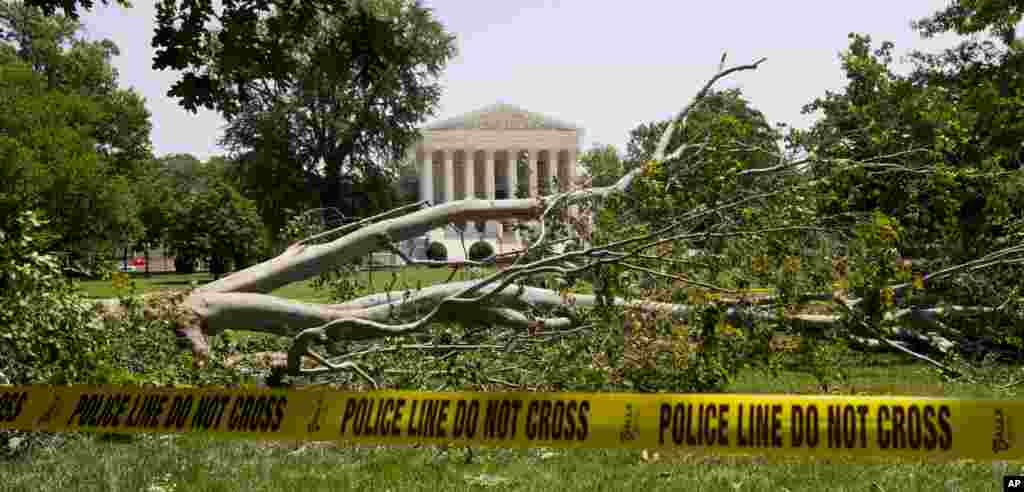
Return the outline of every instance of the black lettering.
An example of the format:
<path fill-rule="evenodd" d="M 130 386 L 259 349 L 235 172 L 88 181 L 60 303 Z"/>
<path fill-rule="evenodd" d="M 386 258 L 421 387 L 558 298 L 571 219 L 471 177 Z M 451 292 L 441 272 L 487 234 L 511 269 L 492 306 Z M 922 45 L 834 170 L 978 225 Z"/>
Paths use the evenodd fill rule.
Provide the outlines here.
<path fill-rule="evenodd" d="M 410 415 L 407 427 L 406 436 L 415 436 L 419 435 L 418 427 L 414 427 L 415 420 L 416 422 L 418 400 L 412 400 L 412 404 L 410 410 Z"/>
<path fill-rule="evenodd" d="M 552 433 L 551 438 L 557 440 L 561 438 L 561 434 L 564 421 L 565 405 L 563 401 L 559 400 L 559 401 L 554 402 L 552 412 Z"/>
<path fill-rule="evenodd" d="M 697 411 L 697 445 L 703 444 L 706 430 L 705 413 L 705 409 L 703 404 L 698 404 Z"/>
<path fill-rule="evenodd" d="M 528 440 L 532 440 L 536 439 L 538 426 L 534 418 L 535 413 L 537 413 L 539 405 L 537 401 L 531 401 L 528 406 L 527 417 L 526 432 Z M 488 404 L 488 418 L 490 413 L 490 401 Z M 485 418 L 485 426 L 486 424 L 486 416 Z"/>
<path fill-rule="evenodd" d="M 781 406 L 777 410 L 767 405 L 758 404 L 745 406 L 741 404 L 738 410 L 737 445 L 743 447 L 765 447 L 772 446 L 774 439 L 773 435 L 781 431 L 781 421 L 777 424 L 773 421 L 778 420 L 778 416 L 773 417 L 773 413 L 780 412 Z M 777 426 L 780 430 L 772 430 Z M 746 419 L 743 418 L 746 412 Z"/>
<path fill-rule="evenodd" d="M 922 441 L 926 450 L 933 450 L 937 443 L 937 431 L 934 420 L 936 416 L 936 413 L 934 407 L 930 405 L 926 405 L 923 410 L 923 417 L 924 433 Z"/>
<path fill-rule="evenodd" d="M 804 420 L 802 409 L 800 405 L 795 404 L 791 406 L 790 417 L 791 421 L 790 425 L 791 435 L 790 443 L 791 447 L 801 447 L 803 442 Z"/>
<path fill-rule="evenodd" d="M 173 425 L 176 429 L 182 429 L 191 411 L 193 397 L 189 395 L 185 397 L 179 396 L 175 396 L 168 417 L 164 423 L 164 428 L 169 428 Z"/>
<path fill-rule="evenodd" d="M 486 407 L 484 427 L 484 438 L 488 439 L 495 438 L 497 431 L 497 425 L 498 413 L 501 402 L 497 400 L 489 400 Z M 527 430 L 529 439 L 533 439 L 535 429 L 528 421 L 528 426 Z M 528 419 L 530 419 L 537 402 L 531 402 L 528 413 Z"/>
<path fill-rule="evenodd" d="M 920 409 L 915 405 L 910 405 L 907 411 L 907 420 L 908 442 L 910 448 L 916 450 L 920 449 L 922 434 L 922 427 Z"/>
<path fill-rule="evenodd" d="M 672 407 L 667 403 L 662 403 L 659 408 L 659 444 L 665 445 L 665 431 L 672 429 L 671 422 L 672 424 Z"/>
<path fill-rule="evenodd" d="M 819 440 L 818 411 L 816 405 L 810 405 L 806 410 L 805 431 L 808 447 L 816 448 Z"/>
<path fill-rule="evenodd" d="M 673 442 L 677 445 L 682 445 L 686 440 L 686 430 L 687 408 L 685 404 L 677 403 L 673 412 L 673 431 L 672 429 Z"/>
<path fill-rule="evenodd" d="M 391 436 L 400 436 L 401 432 L 400 431 L 399 421 L 401 420 L 402 414 L 402 409 L 406 402 L 404 399 L 400 398 L 396 400 L 396 402 L 392 419 L 391 430 Z"/>
<path fill-rule="evenodd" d="M 892 414 L 893 449 L 904 449 L 906 446 L 907 438 L 905 426 L 905 416 L 904 409 L 900 406 L 895 406 L 891 408 Z"/>
<path fill-rule="evenodd" d="M 856 411 L 853 405 L 848 404 L 843 407 L 843 421 L 842 425 L 843 437 L 842 441 L 843 445 L 846 449 L 851 449 L 855 446 L 856 440 Z"/>
<path fill-rule="evenodd" d="M 395 403 L 393 398 L 388 398 L 380 407 L 378 412 L 376 427 L 378 430 L 378 434 L 382 436 L 387 436 L 390 432 L 390 422 L 387 418 L 392 411 Z"/>
<path fill-rule="evenodd" d="M 711 426 L 711 419 L 717 417 L 716 407 L 712 404 L 704 408 L 704 405 L 701 405 L 704 414 L 706 414 L 704 420 L 704 443 L 710 446 L 714 445 L 717 437 L 716 434 L 717 428 Z"/>
<path fill-rule="evenodd" d="M 465 422 L 465 434 L 467 438 L 471 439 L 474 437 L 478 422 L 479 412 L 480 406 L 478 400 L 471 400 L 468 405 L 467 416 Z M 513 434 L 514 432 L 514 422 L 513 424 Z"/>
<path fill-rule="evenodd" d="M 434 400 L 424 400 L 423 403 L 422 414 L 421 412 L 419 427 L 422 436 L 433 437 L 433 422 L 436 417 L 436 404 Z"/>
<path fill-rule="evenodd" d="M 522 400 L 513 400 L 510 402 L 511 410 L 511 428 L 510 439 L 515 439 L 517 429 L 518 413 L 522 406 Z"/>
<path fill-rule="evenodd" d="M 75 408 L 67 421 L 66 425 L 70 426 L 73 421 L 74 421 L 75 417 L 79 417 L 79 421 L 81 421 L 81 417 L 84 411 L 87 409 L 92 397 L 91 395 L 81 395 L 79 398 Z"/>
<path fill-rule="evenodd" d="M 577 440 L 582 441 L 586 440 L 589 435 L 589 415 L 590 405 L 588 400 L 584 400 L 579 404 L 580 412 L 578 416 L 579 417 L 580 425 L 577 434 Z"/>
<path fill-rule="evenodd" d="M 375 399 L 369 398 L 364 398 L 361 402 L 359 409 L 360 413 L 357 422 L 358 420 L 360 426 L 357 430 L 357 435 L 374 435 L 375 430 L 371 425 L 374 408 L 379 405 Z"/>
<path fill-rule="evenodd" d="M 694 429 L 693 422 L 694 418 L 693 413 L 693 404 L 686 404 L 685 439 L 688 446 L 696 446 L 698 439 L 693 433 Z M 699 434 L 699 429 L 697 429 L 697 433 Z"/>
<path fill-rule="evenodd" d="M 356 410 L 357 400 L 350 398 L 346 400 L 346 404 L 341 421 L 340 434 L 344 435 L 348 424 L 355 414 Z"/>
<path fill-rule="evenodd" d="M 575 414 L 577 410 L 577 404 L 575 400 L 570 400 L 566 403 L 565 418 L 565 427 L 562 434 L 564 440 L 572 440 L 575 436 Z"/>
<path fill-rule="evenodd" d="M 861 441 L 860 448 L 867 448 L 867 427 L 866 423 L 867 415 L 869 411 L 869 407 L 866 405 L 859 405 L 857 408 L 857 412 L 860 418 L 859 423 L 860 442 Z"/>
<path fill-rule="evenodd" d="M 890 421 L 890 411 L 887 405 L 880 405 L 878 409 L 878 414 L 876 420 L 877 432 L 877 442 L 880 449 L 888 449 L 891 443 L 892 438 L 890 429 L 886 428 L 886 424 Z"/>
<path fill-rule="evenodd" d="M 938 439 L 940 449 L 944 450 L 948 450 L 952 447 L 953 441 L 953 435 L 950 421 L 951 413 L 948 405 L 940 405 L 938 413 L 939 426 L 941 433 Z"/>
<path fill-rule="evenodd" d="M 552 412 L 552 405 L 550 401 L 545 400 L 540 403 L 540 431 L 539 429 L 540 439 L 546 440 L 550 438 L 550 420 Z"/>
<path fill-rule="evenodd" d="M 287 406 L 287 396 L 282 396 L 277 399 L 275 406 L 275 417 L 273 422 L 270 428 L 271 431 L 278 431 L 281 427 Z"/>
<path fill-rule="evenodd" d="M 126 426 L 133 427 L 137 425 L 138 421 L 138 413 L 140 409 L 140 403 L 141 395 L 136 395 L 132 402 L 131 408 L 127 416 L 126 421 Z"/>
<path fill-rule="evenodd" d="M 151 428 L 157 428 L 160 424 L 160 417 L 164 415 L 165 411 L 164 405 L 168 403 L 170 397 L 166 395 L 162 395 L 158 396 L 155 396 L 149 400 L 147 414 L 145 421 L 145 425 Z"/>
<path fill-rule="evenodd" d="M 444 423 L 447 422 L 448 416 L 448 409 L 450 405 L 450 400 L 441 401 L 437 419 L 435 420 L 436 432 L 435 436 L 443 438 L 446 437 L 446 432 L 444 427 Z"/>
<path fill-rule="evenodd" d="M 266 396 L 263 406 L 262 419 L 259 427 L 261 432 L 268 432 L 273 424 L 277 397 L 275 396 Z"/>
<path fill-rule="evenodd" d="M 770 434 L 771 430 L 769 422 L 770 418 L 768 406 L 766 405 L 756 405 L 757 431 L 755 435 L 755 445 L 761 447 L 768 447 L 770 440 Z"/>
<path fill-rule="evenodd" d="M 836 405 L 828 405 L 828 448 L 837 448 L 842 447 L 842 426 L 841 409 Z"/>
<path fill-rule="evenodd" d="M 721 446 L 728 446 L 728 420 L 729 404 L 720 404 L 718 410 L 718 444 Z"/>
<path fill-rule="evenodd" d="M 782 448 L 781 428 L 782 430 L 781 419 L 782 405 L 778 404 L 772 406 L 772 413 L 771 446 L 774 448 Z"/>

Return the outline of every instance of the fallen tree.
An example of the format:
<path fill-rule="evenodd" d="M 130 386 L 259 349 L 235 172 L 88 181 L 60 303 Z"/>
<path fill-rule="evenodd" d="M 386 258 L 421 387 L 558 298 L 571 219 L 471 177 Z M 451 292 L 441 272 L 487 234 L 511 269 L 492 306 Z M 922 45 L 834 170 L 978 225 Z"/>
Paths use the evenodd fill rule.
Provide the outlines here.
<path fill-rule="evenodd" d="M 734 326 L 769 324 L 801 332 L 841 329 L 843 337 L 861 345 L 899 350 L 951 372 L 955 371 L 927 354 L 955 350 L 992 350 L 992 345 L 948 326 L 948 319 L 998 315 L 1004 319 L 1021 320 L 1020 300 L 1015 290 L 998 306 L 960 306 L 939 300 L 923 305 L 917 292 L 938 281 L 1024 263 L 1024 246 L 1012 245 L 969 262 L 945 267 L 909 281 L 883 284 L 889 277 L 876 276 L 874 283 L 861 288 L 838 287 L 814 292 L 797 292 L 783 285 L 764 285 L 775 292 L 753 297 L 738 288 L 723 287 L 686 269 L 711 253 L 694 258 L 662 253 L 716 240 L 750 243 L 785 234 L 796 239 L 832 235 L 846 245 L 853 234 L 801 209 L 766 225 L 735 219 L 739 210 L 797 201 L 817 184 L 806 170 L 819 163 L 813 155 L 794 160 L 773 149 L 760 149 L 779 156 L 778 166 L 733 171 L 732 179 L 784 177 L 781 188 L 770 191 L 743 192 L 698 205 L 639 233 L 616 232 L 617 240 L 597 241 L 586 227 L 551 229 L 569 205 L 589 213 L 636 193 L 636 182 L 658 172 L 669 175 L 666 182 L 678 187 L 681 169 L 696 162 L 691 152 L 703 152 L 708 142 L 669 149 L 669 140 L 717 81 L 733 73 L 756 69 L 763 61 L 720 69 L 665 130 L 650 165 L 632 170 L 611 186 L 571 191 L 536 198 L 488 200 L 470 199 L 434 205 L 422 201 L 297 241 L 278 256 L 187 292 L 147 297 L 147 316 L 170 321 L 179 337 L 187 342 L 199 366 L 209 359 L 209 339 L 228 329 L 244 329 L 290 338 L 288 352 L 265 354 L 269 363 L 294 377 L 350 370 L 377 385 L 357 360 L 361 355 L 388 350 L 481 350 L 486 346 L 431 343 L 362 347 L 352 352 L 329 356 L 316 349 L 320 345 L 415 336 L 444 323 L 484 326 L 516 337 L 531 336 L 541 340 L 580 333 L 591 320 L 558 308 L 588 309 L 608 306 L 683 321 L 711 306 L 719 306 L 720 321 Z M 526 250 L 511 265 L 477 279 L 416 288 L 392 289 L 335 304 L 313 304 L 282 299 L 268 294 L 290 283 L 306 280 L 382 249 L 400 255 L 407 266 L 443 264 L 454 269 L 495 265 L 495 258 L 441 262 L 407 257 L 395 244 L 454 223 L 511 220 L 532 225 L 533 236 Z M 613 276 L 629 272 L 669 284 L 669 291 L 682 289 L 698 295 L 685 302 L 613 295 Z M 900 256 L 880 245 L 865 245 L 871 262 L 894 262 Z M 869 162 L 829 162 L 833 165 L 893 171 L 882 159 Z M 564 281 L 558 290 L 529 285 L 529 280 L 541 274 Z M 595 294 L 573 293 L 570 286 L 581 278 L 593 282 Z M 785 257 L 782 272 L 796 277 L 800 261 Z M 798 307 L 822 301 L 829 312 L 814 313 Z M 116 313 L 118 301 L 103 301 L 100 307 Z M 655 267 L 675 262 L 683 266 Z"/>

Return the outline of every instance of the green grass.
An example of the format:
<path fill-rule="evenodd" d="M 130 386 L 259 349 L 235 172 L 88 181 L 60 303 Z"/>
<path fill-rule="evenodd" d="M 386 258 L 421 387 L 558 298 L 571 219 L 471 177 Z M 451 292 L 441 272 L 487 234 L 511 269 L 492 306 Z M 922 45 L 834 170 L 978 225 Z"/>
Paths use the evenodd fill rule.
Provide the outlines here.
<path fill-rule="evenodd" d="M 890 463 L 866 464 L 793 458 L 782 462 L 756 457 L 715 457 L 665 451 L 655 460 L 644 459 L 640 450 L 476 449 L 433 447 L 337 447 L 327 443 L 306 444 L 216 440 L 194 435 L 155 435 L 138 437 L 127 443 L 107 442 L 93 436 L 74 440 L 55 451 L 41 451 L 24 460 L 0 464 L 0 491 L 175 491 L 348 490 L 401 491 L 522 490 L 590 491 L 594 490 L 865 491 L 1001 490 L 1001 477 L 1006 474 L 1024 474 L 1024 465 L 1000 463 Z M 983 388 L 946 383 L 922 366 L 899 364 L 895 358 L 881 365 L 855 368 L 841 392 L 1014 398 L 1018 394 L 997 394 Z M 749 370 L 728 390 L 732 392 L 809 393 L 815 391 L 813 379 L 802 373 L 784 372 L 777 377 Z"/>
<path fill-rule="evenodd" d="M 749 459 L 703 459 L 680 463 L 646 463 L 637 451 L 613 450 L 474 450 L 473 463 L 466 464 L 467 450 L 455 448 L 341 448 L 212 441 L 201 437 L 148 437 L 126 445 L 83 440 L 54 454 L 39 456 L 33 462 L 8 466 L 0 491 L 141 491 L 146 492 L 195 491 L 422 491 L 505 490 L 528 491 L 662 490 L 729 491 L 1000 491 L 1002 474 L 1021 474 L 1022 467 L 985 464 L 896 464 L 862 465 L 814 463 L 771 464 Z"/>
<path fill-rule="evenodd" d="M 176 289 L 187 288 L 191 282 L 201 285 L 213 280 L 213 276 L 207 273 L 185 274 L 165 273 L 146 275 L 142 273 L 130 273 L 128 279 L 135 284 L 136 293 L 144 293 L 167 289 Z M 399 271 L 397 289 L 401 289 L 404 283 L 414 289 L 419 281 L 424 287 L 443 282 L 452 274 L 449 268 L 436 268 L 418 267 Z M 271 294 L 288 299 L 311 302 L 327 302 L 331 300 L 329 292 L 316 290 L 312 284 L 312 279 L 290 284 L 276 290 Z M 110 280 L 87 280 L 76 282 L 88 298 L 108 298 L 117 297 L 120 293 Z M 391 281 L 392 273 L 388 270 L 360 272 L 360 281 L 372 281 L 370 290 L 374 292 L 385 290 Z M 471 279 L 463 269 L 454 276 L 453 281 Z"/>

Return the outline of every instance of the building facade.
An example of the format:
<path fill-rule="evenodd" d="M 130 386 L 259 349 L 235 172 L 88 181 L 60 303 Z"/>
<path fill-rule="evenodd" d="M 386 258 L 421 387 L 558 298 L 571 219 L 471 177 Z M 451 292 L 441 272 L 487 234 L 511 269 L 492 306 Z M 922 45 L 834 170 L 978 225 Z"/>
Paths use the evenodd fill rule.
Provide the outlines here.
<path fill-rule="evenodd" d="M 584 132 L 578 126 L 510 105 L 499 103 L 469 113 L 426 126 L 421 131 L 424 138 L 413 147 L 411 157 L 417 164 L 419 198 L 436 204 L 473 197 L 481 199 L 497 199 L 537 196 L 556 191 L 555 186 L 564 191 L 577 182 L 577 158 Z M 431 231 L 421 242 L 440 241 L 445 245 L 450 259 L 464 258 L 471 244 L 479 240 L 491 242 L 497 254 L 521 250 L 522 244 L 511 222 L 488 222 L 481 224 L 472 223 Z M 528 165 L 517 168 L 517 158 L 525 158 Z"/>

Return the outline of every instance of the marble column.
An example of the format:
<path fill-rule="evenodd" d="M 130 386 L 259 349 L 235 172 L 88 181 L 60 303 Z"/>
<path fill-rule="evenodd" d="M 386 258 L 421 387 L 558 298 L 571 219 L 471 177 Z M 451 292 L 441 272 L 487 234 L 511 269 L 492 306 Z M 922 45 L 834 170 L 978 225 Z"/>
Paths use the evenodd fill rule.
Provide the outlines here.
<path fill-rule="evenodd" d="M 528 187 L 528 197 L 538 197 L 539 166 L 540 150 L 531 150 L 529 158 L 529 170 L 527 175 Z"/>
<path fill-rule="evenodd" d="M 485 164 L 484 175 L 484 198 L 488 200 L 493 200 L 495 197 L 495 180 L 497 160 L 496 158 L 497 150 L 493 150 L 489 152 L 490 157 Z M 497 228 L 500 238 L 500 222 L 497 226 Z M 486 235 L 486 222 L 484 234 Z"/>
<path fill-rule="evenodd" d="M 467 159 L 463 168 L 464 174 L 463 176 L 465 199 L 471 199 L 475 198 L 475 155 L 471 154 L 471 158 Z M 466 232 L 470 233 L 474 232 L 475 223 L 471 221 L 466 221 Z"/>
<path fill-rule="evenodd" d="M 549 186 L 549 193 L 557 193 L 562 185 L 559 179 L 559 188 L 552 189 L 550 186 L 552 182 L 552 178 L 560 177 L 559 172 L 559 149 L 549 149 L 549 157 L 547 169 L 546 183 L 545 184 Z"/>
<path fill-rule="evenodd" d="M 518 169 L 516 163 L 520 151 L 516 149 L 507 150 L 506 170 L 508 194 L 508 198 L 512 199 L 516 198 L 515 191 L 517 187 Z M 510 219 L 499 225 L 499 237 L 505 237 L 503 236 L 508 230 L 508 240 L 515 241 L 513 236 L 515 220 Z"/>
<path fill-rule="evenodd" d="M 518 178 L 518 173 L 517 158 L 519 154 L 520 150 L 510 150 L 508 166 L 508 198 L 514 199 L 517 198 Z"/>
<path fill-rule="evenodd" d="M 444 172 L 445 180 L 445 203 L 455 200 L 454 191 L 454 163 L 453 165 L 454 150 L 450 149 L 446 149 L 442 151 L 443 153 Z"/>
<path fill-rule="evenodd" d="M 477 191 L 477 197 L 484 199 L 493 199 L 494 174 L 495 158 L 496 150 L 492 149 L 486 149 L 484 153 L 482 184 L 481 189 Z M 487 222 L 483 223 L 480 233 L 483 237 L 486 235 Z"/>
<path fill-rule="evenodd" d="M 420 181 L 419 185 L 420 191 L 420 200 L 426 200 L 432 203 L 434 202 L 433 177 L 433 163 L 431 154 L 429 149 L 422 149 L 423 154 L 423 158 L 421 159 L 418 151 L 416 156 L 420 169 Z"/>
<path fill-rule="evenodd" d="M 576 189 L 576 165 L 577 151 L 573 148 L 567 149 L 567 161 L 565 167 L 566 183 L 565 188 L 567 191 Z M 569 214 L 575 216 L 577 215 L 578 207 L 575 205 L 568 207 Z"/>

